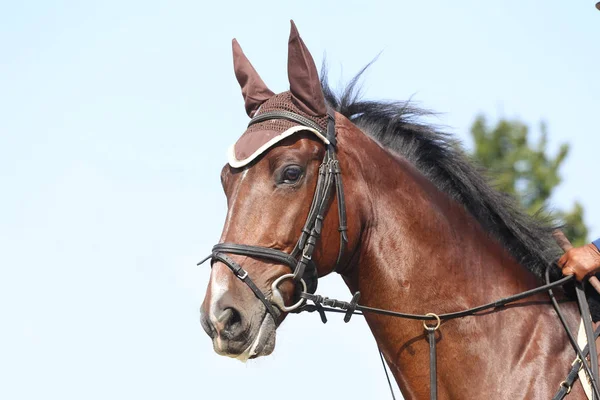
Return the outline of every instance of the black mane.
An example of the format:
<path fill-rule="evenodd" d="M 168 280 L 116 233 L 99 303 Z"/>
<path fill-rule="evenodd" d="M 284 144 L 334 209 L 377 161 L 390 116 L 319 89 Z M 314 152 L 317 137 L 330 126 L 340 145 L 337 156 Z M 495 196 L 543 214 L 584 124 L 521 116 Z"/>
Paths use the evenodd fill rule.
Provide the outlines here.
<path fill-rule="evenodd" d="M 430 113 L 411 106 L 408 102 L 386 101 L 361 101 L 357 84 L 366 66 L 348 85 L 341 93 L 337 94 L 329 87 L 324 67 L 321 76 L 322 86 L 327 102 L 337 111 L 348 118 L 364 132 L 386 148 L 401 155 L 413 164 L 441 190 L 459 202 L 481 225 L 490 235 L 500 242 L 517 261 L 543 281 L 546 266 L 554 262 L 560 254 L 560 250 L 552 238 L 552 232 L 556 227 L 551 219 L 540 214 L 534 217 L 528 215 L 511 196 L 494 189 L 480 168 L 465 155 L 460 143 L 448 135 L 418 121 L 419 117 Z M 560 275 L 558 268 L 552 268 L 554 280 Z"/>

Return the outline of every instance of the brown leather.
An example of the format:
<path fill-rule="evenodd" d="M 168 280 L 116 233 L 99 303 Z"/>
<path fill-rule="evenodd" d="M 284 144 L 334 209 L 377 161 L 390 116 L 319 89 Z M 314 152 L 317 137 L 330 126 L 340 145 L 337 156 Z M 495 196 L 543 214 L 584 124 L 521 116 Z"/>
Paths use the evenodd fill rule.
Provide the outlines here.
<path fill-rule="evenodd" d="M 236 77 L 241 87 L 245 103 L 245 108 L 248 116 L 252 117 L 256 112 L 262 103 L 275 95 L 266 85 L 245 55 L 236 39 L 233 39 L 232 44 L 234 68 Z"/>

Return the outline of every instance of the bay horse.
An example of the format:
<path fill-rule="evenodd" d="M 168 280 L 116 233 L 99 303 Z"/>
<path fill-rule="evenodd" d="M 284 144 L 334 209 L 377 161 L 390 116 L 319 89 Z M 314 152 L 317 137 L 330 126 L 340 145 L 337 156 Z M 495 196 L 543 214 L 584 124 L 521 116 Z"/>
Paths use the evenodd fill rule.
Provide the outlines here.
<path fill-rule="evenodd" d="M 510 197 L 494 189 L 451 137 L 417 121 L 421 112 L 406 103 L 361 101 L 356 94 L 357 76 L 339 97 L 332 92 L 324 74 L 320 79 L 315 63 L 292 21 L 288 60 L 290 90 L 277 95 L 269 89 L 249 62 L 237 42 L 233 40 L 234 68 L 251 122 L 245 133 L 229 150 L 229 161 L 220 172 L 228 209 L 220 241 L 211 254 L 211 276 L 201 308 L 201 322 L 217 353 L 242 360 L 269 355 L 275 348 L 276 327 L 303 302 L 298 293 L 316 291 L 317 278 L 337 271 L 352 293 L 360 291 L 360 304 L 390 310 L 436 315 L 466 309 L 539 286 L 546 267 L 557 260 L 560 250 L 552 238 L 553 224 L 526 215 Z M 576 355 L 544 293 L 528 299 L 460 319 L 444 320 L 436 334 L 438 396 L 445 399 L 551 399 L 568 372 Z M 367 312 L 363 314 L 405 399 L 429 398 L 429 345 L 422 323 Z M 557 288 L 568 326 L 575 330 L 579 323 L 578 306 Z M 586 398 L 580 384 L 571 387 L 570 399 Z M 551 273 L 556 280 L 560 274 L 557 268 Z"/>

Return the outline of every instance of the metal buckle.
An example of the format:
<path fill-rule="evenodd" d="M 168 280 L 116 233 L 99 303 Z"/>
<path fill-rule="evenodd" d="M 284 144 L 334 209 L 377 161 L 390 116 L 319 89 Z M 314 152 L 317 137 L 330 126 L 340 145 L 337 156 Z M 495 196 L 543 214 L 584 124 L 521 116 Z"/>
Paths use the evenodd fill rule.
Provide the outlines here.
<path fill-rule="evenodd" d="M 248 272 L 242 268 L 241 271 L 243 271 L 243 274 L 236 273 L 236 276 L 241 280 L 245 280 L 248 276 Z"/>
<path fill-rule="evenodd" d="M 563 387 L 567 389 L 567 392 L 565 393 L 569 394 L 570 393 L 572 388 L 566 381 L 562 381 L 559 385 L 561 387 Z"/>

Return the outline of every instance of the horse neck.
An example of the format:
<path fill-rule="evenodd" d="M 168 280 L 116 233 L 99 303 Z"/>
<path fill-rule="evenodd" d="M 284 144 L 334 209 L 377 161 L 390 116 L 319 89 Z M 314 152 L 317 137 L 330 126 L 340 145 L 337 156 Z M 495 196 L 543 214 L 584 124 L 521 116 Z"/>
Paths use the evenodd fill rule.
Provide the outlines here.
<path fill-rule="evenodd" d="M 535 287 L 538 283 L 535 277 L 516 262 L 504 248 L 484 231 L 480 225 L 461 205 L 439 190 L 405 159 L 391 153 L 357 130 L 347 128 L 339 147 L 344 153 L 339 157 L 355 167 L 351 177 L 353 185 L 361 180 L 364 196 L 360 197 L 362 232 L 353 270 L 344 278 L 351 291 L 361 291 L 361 305 L 418 314 L 432 312 L 438 314 L 466 309 Z M 428 356 L 423 327 L 421 321 L 410 321 L 366 313 L 365 317 L 399 384 L 405 393 L 417 393 L 427 387 Z M 527 307 L 517 307 L 509 313 L 494 313 L 489 317 L 472 317 L 442 324 L 441 332 L 452 344 L 444 349 L 444 340 L 440 342 L 439 351 L 453 353 L 446 362 L 446 368 L 463 368 L 459 360 L 453 365 L 452 357 L 458 354 L 468 354 L 472 343 L 466 335 L 475 335 L 481 343 L 486 343 L 492 347 L 485 350 L 489 357 L 509 363 L 518 358 L 518 346 L 524 344 L 516 339 L 514 346 L 503 347 L 481 338 L 489 328 L 489 335 L 502 335 L 494 325 L 503 322 L 505 317 L 516 318 L 513 328 L 518 329 L 519 319 L 526 318 L 533 311 Z M 555 338 L 548 334 L 549 340 L 555 340 L 559 348 L 556 353 L 568 348 L 563 335 Z M 452 375 L 453 385 L 460 385 L 460 375 Z M 482 371 L 489 366 L 480 365 Z M 562 335 L 557 325 L 555 331 Z M 477 364 L 469 360 L 472 367 Z"/>
<path fill-rule="evenodd" d="M 436 187 L 407 160 L 389 151 L 355 128 L 342 124 L 342 139 L 339 147 L 344 153 L 341 158 L 344 170 L 351 170 L 353 184 L 361 181 L 358 199 L 362 224 L 358 266 L 349 277 L 349 284 L 363 290 L 363 301 L 367 299 L 375 281 L 393 290 L 388 300 L 375 290 L 374 302 L 390 301 L 393 305 L 408 295 L 421 299 L 413 305 L 419 308 L 411 311 L 422 311 L 425 306 L 435 307 L 435 311 L 444 311 L 449 308 L 466 307 L 488 300 L 493 296 L 504 296 L 535 287 L 538 283 L 534 276 L 515 261 L 502 245 L 489 235 L 464 207 Z M 402 301 L 405 309 L 411 302 Z"/>

